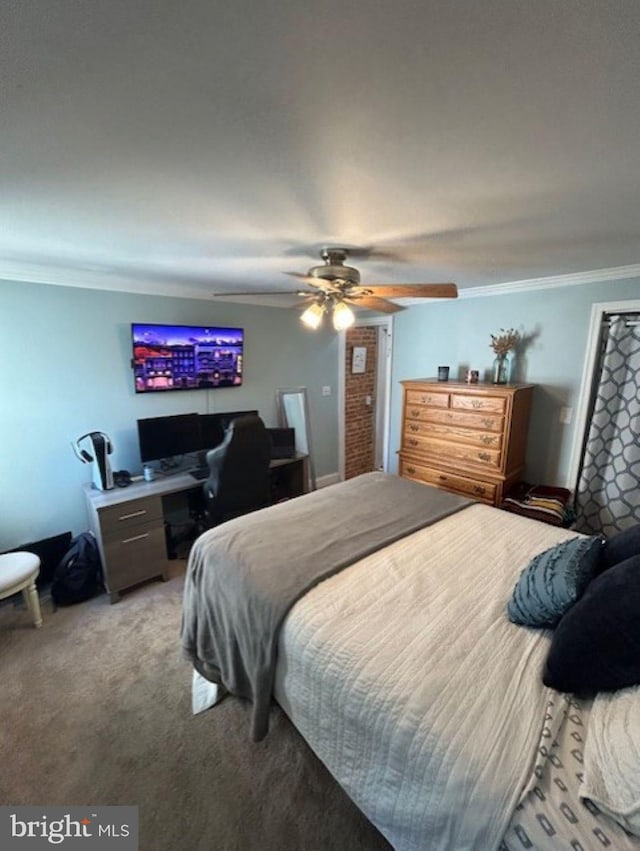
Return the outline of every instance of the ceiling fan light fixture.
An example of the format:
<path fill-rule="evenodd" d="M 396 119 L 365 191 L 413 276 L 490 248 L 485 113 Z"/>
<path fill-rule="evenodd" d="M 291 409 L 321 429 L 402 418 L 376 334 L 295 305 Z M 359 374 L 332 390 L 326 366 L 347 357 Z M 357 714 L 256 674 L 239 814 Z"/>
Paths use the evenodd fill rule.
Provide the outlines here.
<path fill-rule="evenodd" d="M 321 304 L 317 302 L 314 302 L 301 314 L 300 319 L 308 328 L 315 330 L 321 325 L 325 311 L 325 307 Z"/>
<path fill-rule="evenodd" d="M 336 331 L 340 331 L 345 330 L 353 325 L 355 321 L 355 315 L 348 305 L 341 301 L 339 301 L 334 304 L 333 311 L 333 326 Z"/>

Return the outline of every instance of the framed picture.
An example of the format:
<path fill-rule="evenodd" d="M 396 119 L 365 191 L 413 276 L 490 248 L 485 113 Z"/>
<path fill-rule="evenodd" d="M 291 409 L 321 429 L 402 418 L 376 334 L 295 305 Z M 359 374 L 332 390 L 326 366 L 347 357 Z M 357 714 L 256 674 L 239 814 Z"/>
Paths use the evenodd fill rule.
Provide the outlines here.
<path fill-rule="evenodd" d="M 360 347 L 356 346 L 353 348 L 352 365 L 352 373 L 364 373 L 366 369 L 366 357 L 367 351 L 366 347 Z"/>

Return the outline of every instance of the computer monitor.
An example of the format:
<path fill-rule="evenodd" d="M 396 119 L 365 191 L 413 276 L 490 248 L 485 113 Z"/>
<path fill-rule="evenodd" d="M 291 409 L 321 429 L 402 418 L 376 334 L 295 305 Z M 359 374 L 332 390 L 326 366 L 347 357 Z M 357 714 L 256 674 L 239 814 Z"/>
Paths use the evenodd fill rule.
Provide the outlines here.
<path fill-rule="evenodd" d="M 202 442 L 200 424 L 200 416 L 196 413 L 174 415 L 141 419 L 137 421 L 141 460 L 144 463 L 170 458 L 199 451 L 202 447 Z"/>
<path fill-rule="evenodd" d="M 272 442 L 272 447 L 271 456 L 273 460 L 280 459 L 293 458 L 296 452 L 295 447 L 295 428 L 284 427 L 286 428 L 270 428 L 268 429 Z"/>

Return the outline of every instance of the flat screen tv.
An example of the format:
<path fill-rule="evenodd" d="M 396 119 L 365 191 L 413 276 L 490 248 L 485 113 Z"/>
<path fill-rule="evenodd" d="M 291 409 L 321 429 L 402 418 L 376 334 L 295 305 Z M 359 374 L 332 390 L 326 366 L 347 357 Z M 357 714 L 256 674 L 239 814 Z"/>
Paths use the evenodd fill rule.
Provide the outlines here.
<path fill-rule="evenodd" d="M 206 326 L 132 323 L 133 368 L 136 393 L 236 387 L 242 385 L 243 365 L 244 332 L 242 328 Z"/>

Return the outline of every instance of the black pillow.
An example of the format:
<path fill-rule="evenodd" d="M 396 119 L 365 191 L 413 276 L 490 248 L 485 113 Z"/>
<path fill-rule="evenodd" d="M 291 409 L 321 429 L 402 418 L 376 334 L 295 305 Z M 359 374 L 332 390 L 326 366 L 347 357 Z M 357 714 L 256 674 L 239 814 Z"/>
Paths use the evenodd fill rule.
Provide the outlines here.
<path fill-rule="evenodd" d="M 583 596 L 563 617 L 555 630 L 543 675 L 544 684 L 563 692 L 588 693 L 599 691 L 611 691 L 640 684 L 640 555 L 636 555 L 607 570 L 589 584 Z"/>
<path fill-rule="evenodd" d="M 640 554 L 640 524 L 637 524 L 614 535 L 605 541 L 604 545 L 601 551 L 598 568 L 598 572 L 608 569 L 627 559 Z"/>

